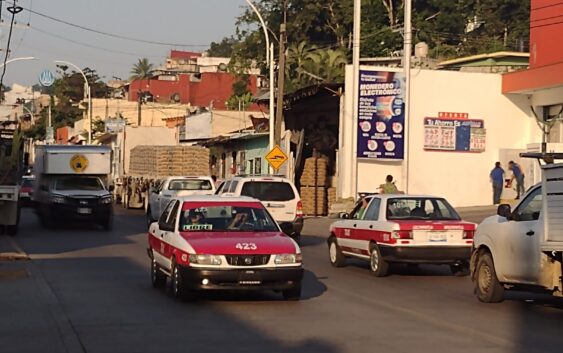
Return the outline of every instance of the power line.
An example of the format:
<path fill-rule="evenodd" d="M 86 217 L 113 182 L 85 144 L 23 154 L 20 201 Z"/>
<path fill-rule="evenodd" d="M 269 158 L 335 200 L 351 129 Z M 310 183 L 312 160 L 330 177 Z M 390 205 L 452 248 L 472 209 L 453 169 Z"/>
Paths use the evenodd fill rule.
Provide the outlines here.
<path fill-rule="evenodd" d="M 168 46 L 183 47 L 208 47 L 208 44 L 194 44 L 172 43 L 163 42 L 146 40 L 117 34 L 111 33 L 80 25 L 45 14 L 39 12 L 25 7 L 21 7 L 25 10 L 31 13 L 44 18 L 60 23 L 83 30 L 106 36 L 119 39 L 137 42 L 148 44 Z"/>
<path fill-rule="evenodd" d="M 531 25 L 530 29 L 540 28 L 554 25 L 561 24 L 563 23 L 563 21 L 557 21 L 559 22 L 555 22 L 544 24 L 532 26 Z"/>
<path fill-rule="evenodd" d="M 7 67 L 7 62 L 10 51 L 10 47 L 11 39 L 13 31 L 14 23 L 16 14 L 22 11 L 23 7 L 17 6 L 17 1 L 14 1 L 13 5 L 12 6 L 7 8 L 7 9 L 12 15 L 10 25 L 9 33 L 7 41 L 6 50 L 3 65 L 1 78 L 0 76 L 0 91 L 3 86 L 3 82 L 5 75 Z"/>

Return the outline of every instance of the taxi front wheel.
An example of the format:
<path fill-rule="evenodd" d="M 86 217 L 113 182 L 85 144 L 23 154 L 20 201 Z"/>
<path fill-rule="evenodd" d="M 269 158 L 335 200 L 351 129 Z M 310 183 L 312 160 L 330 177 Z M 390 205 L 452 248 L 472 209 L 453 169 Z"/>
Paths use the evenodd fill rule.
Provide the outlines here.
<path fill-rule="evenodd" d="M 151 262 L 151 281 L 154 288 L 161 288 L 165 287 L 166 281 L 166 275 L 160 271 L 160 270 L 154 259 Z"/>
<path fill-rule="evenodd" d="M 374 276 L 379 277 L 384 277 L 388 275 L 389 271 L 389 265 L 382 257 L 378 247 L 375 243 L 370 248 L 370 270 Z"/>
<path fill-rule="evenodd" d="M 346 264 L 346 259 L 337 243 L 336 239 L 334 237 L 330 239 L 329 244 L 329 258 L 332 265 L 332 266 L 337 267 L 342 267 Z"/>
<path fill-rule="evenodd" d="M 181 300 L 187 301 L 191 301 L 195 299 L 195 292 L 187 287 L 181 274 L 180 268 L 174 263 L 172 265 L 172 271 L 170 287 L 170 295 L 174 298 Z"/>

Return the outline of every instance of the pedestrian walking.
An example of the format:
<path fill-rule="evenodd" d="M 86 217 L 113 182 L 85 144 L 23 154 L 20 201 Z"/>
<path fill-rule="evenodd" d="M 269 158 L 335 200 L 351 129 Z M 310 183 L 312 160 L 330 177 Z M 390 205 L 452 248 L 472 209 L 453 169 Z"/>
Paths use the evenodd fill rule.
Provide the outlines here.
<path fill-rule="evenodd" d="M 492 183 L 493 191 L 493 204 L 495 205 L 500 204 L 500 200 L 503 188 L 505 171 L 501 166 L 501 162 L 496 162 L 494 167 L 490 173 L 490 179 Z"/>
<path fill-rule="evenodd" d="M 516 200 L 518 200 L 522 194 L 522 196 L 523 196 L 525 192 L 524 179 L 524 173 L 523 173 L 521 168 L 518 164 L 513 161 L 509 161 L 509 168 L 513 173 L 511 180 L 511 184 L 515 179 L 516 181 L 516 187 L 517 195 Z"/>
<path fill-rule="evenodd" d="M 385 183 L 380 185 L 379 189 L 380 189 L 382 194 L 398 194 L 399 192 L 398 188 L 396 186 L 392 175 L 387 175 Z"/>

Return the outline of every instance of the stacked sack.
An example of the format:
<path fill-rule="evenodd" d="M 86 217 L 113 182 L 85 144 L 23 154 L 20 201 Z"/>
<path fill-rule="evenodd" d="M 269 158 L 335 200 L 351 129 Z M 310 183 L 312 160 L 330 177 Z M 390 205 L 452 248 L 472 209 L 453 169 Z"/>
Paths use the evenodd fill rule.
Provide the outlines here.
<path fill-rule="evenodd" d="M 323 216 L 327 214 L 327 197 L 326 188 L 328 177 L 328 162 L 326 158 L 312 157 L 305 160 L 305 163 L 302 175 L 300 181 L 301 188 L 300 193 L 303 206 L 303 211 L 305 215 L 319 216 Z"/>
<path fill-rule="evenodd" d="M 209 175 L 209 149 L 197 146 L 138 146 L 131 150 L 130 163 L 130 174 L 134 176 L 141 176 L 159 178 L 170 176 L 196 176 Z"/>

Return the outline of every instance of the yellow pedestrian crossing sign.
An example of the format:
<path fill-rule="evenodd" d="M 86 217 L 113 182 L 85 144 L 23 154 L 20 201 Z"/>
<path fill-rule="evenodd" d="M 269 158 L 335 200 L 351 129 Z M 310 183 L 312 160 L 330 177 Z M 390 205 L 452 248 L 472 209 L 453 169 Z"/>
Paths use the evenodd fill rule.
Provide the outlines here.
<path fill-rule="evenodd" d="M 277 171 L 281 168 L 281 167 L 288 159 L 287 155 L 284 152 L 277 144 L 265 157 L 268 162 L 273 169 Z"/>

